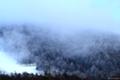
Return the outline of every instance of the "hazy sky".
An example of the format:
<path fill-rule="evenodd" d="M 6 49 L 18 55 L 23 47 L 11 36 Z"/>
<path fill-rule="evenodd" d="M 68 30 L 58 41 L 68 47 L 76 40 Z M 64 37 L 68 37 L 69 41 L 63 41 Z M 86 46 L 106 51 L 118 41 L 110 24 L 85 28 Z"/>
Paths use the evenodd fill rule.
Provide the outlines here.
<path fill-rule="evenodd" d="M 26 22 L 33 23 L 37 23 L 49 25 L 54 26 L 58 26 L 55 28 L 60 28 L 62 27 L 63 29 L 68 28 L 72 29 L 83 28 L 99 29 L 111 31 L 118 32 L 120 31 L 120 26 L 119 28 L 120 22 L 120 0 L 0 0 L 0 20 L 1 24 L 4 23 L 26 23 Z"/>

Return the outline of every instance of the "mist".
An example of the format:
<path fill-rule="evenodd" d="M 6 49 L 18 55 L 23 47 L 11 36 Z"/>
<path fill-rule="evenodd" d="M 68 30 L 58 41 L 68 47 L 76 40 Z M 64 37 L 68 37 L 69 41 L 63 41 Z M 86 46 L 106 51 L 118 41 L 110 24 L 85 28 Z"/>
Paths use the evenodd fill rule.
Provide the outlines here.
<path fill-rule="evenodd" d="M 5 0 L 0 2 L 0 39 L 0 49 L 1 47 L 0 54 L 0 70 L 8 72 L 16 72 L 20 73 L 25 72 L 36 73 L 36 71 L 48 71 L 47 67 L 51 67 L 51 73 L 58 72 L 63 73 L 65 72 L 73 74 L 73 73 L 78 74 L 81 72 L 85 74 L 94 74 L 94 75 L 100 71 L 106 72 L 106 74 L 111 73 L 108 75 L 111 75 L 113 71 L 118 72 L 120 71 L 119 64 L 119 58 L 120 30 L 119 24 L 120 18 L 119 3 L 120 1 L 116 0 L 112 1 L 113 0 L 100 0 L 102 1 L 96 0 L 61 0 L 55 1 L 57 0 L 34 0 L 36 1 L 22 0 L 18 1 L 14 0 L 9 1 Z M 83 69 L 79 64 L 81 64 L 85 66 Z M 111 66 L 108 71 L 108 66 Z M 34 65 L 35 66 L 29 66 Z M 9 66 L 9 68 L 6 67 Z M 115 55 L 113 56 L 110 55 Z"/>
<path fill-rule="evenodd" d="M 106 72 L 107 76 L 112 75 L 112 71 L 119 72 L 119 61 L 120 35 L 118 34 L 113 33 L 109 32 L 97 31 L 92 30 L 92 32 L 87 30 L 83 30 L 80 32 L 72 33 L 64 35 L 53 31 L 54 30 L 45 27 L 39 26 L 39 27 L 34 25 L 34 27 L 29 25 L 6 25 L 0 27 L 0 41 L 1 55 L 0 53 L 1 58 L 0 60 L 2 64 L 0 65 L 1 71 L 12 72 L 12 73 L 16 72 L 20 73 L 25 72 L 32 73 L 36 73 L 44 74 L 44 72 L 50 71 L 51 74 L 58 73 L 62 74 L 65 72 L 68 74 L 72 74 L 81 75 L 82 72 L 86 75 L 95 75 L 99 74 L 99 70 L 105 72 Z M 8 67 L 10 68 L 7 68 L 8 65 L 12 64 Z M 85 67 L 83 67 L 79 66 L 81 65 Z M 108 69 L 108 66 L 112 66 L 110 67 Z"/>
<path fill-rule="evenodd" d="M 5 1 L 0 1 L 0 6 L 1 4 L 0 11 L 1 12 L 0 15 L 1 19 L 0 20 L 1 24 L 36 24 L 40 25 L 41 24 L 53 29 L 58 31 L 62 33 L 65 32 L 71 32 L 74 30 L 89 29 L 93 29 L 105 31 L 109 31 L 119 33 L 119 23 L 120 17 L 119 12 L 120 14 L 119 7 L 119 1 L 117 0 L 111 1 L 113 0 L 100 0 L 102 1 L 96 0 L 73 0 L 75 1 L 69 0 L 58 0 L 60 1 L 52 0 L 44 0 L 46 1 L 40 0 L 31 1 L 27 0 L 25 1 L 23 0 L 19 1 L 11 0 L 13 1 L 3 0 Z"/>

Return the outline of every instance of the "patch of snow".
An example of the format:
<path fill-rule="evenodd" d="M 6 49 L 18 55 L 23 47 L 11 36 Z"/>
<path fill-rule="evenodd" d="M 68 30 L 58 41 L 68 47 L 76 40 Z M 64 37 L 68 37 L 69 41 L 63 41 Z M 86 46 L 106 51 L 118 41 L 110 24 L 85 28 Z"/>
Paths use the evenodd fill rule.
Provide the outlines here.
<path fill-rule="evenodd" d="M 35 74 L 35 73 L 38 73 L 38 71 L 36 70 L 36 65 L 22 65 L 17 63 L 15 60 L 10 57 L 10 56 L 6 55 L 6 53 L 4 51 L 0 51 L 0 70 L 6 72 L 6 73 L 23 73 L 23 72 L 27 72 L 27 73 L 34 73 Z M 42 71 L 41 72 L 42 73 Z M 40 72 L 39 73 L 40 73 Z"/>

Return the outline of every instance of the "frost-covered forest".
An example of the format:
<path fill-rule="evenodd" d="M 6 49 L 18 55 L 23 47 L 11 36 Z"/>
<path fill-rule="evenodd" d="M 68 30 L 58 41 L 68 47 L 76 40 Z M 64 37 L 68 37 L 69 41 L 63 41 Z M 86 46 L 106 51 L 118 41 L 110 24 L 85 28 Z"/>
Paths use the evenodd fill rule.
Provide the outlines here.
<path fill-rule="evenodd" d="M 8 55 L 20 64 L 22 65 L 23 64 L 27 65 L 34 64 L 36 65 L 36 69 L 38 72 L 43 70 L 44 74 L 49 74 L 54 75 L 63 74 L 81 76 L 87 77 L 88 76 L 98 77 L 105 78 L 116 75 L 120 73 L 120 36 L 116 34 L 111 33 L 99 32 L 96 31 L 88 33 L 84 31 L 85 32 L 80 32 L 73 35 L 62 35 L 58 34 L 47 28 L 25 25 L 7 25 L 3 26 L 0 26 L 0 49 L 5 52 L 7 52 L 4 54 Z"/>

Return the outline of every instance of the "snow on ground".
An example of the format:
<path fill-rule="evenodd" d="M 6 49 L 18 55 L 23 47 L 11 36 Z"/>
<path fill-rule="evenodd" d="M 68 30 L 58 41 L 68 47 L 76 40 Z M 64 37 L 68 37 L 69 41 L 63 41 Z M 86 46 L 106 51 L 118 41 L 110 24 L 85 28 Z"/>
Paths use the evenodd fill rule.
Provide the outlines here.
<path fill-rule="evenodd" d="M 38 73 L 35 68 L 36 68 L 36 65 L 23 65 L 19 64 L 13 59 L 9 56 L 4 53 L 6 52 L 0 51 L 0 70 L 5 72 L 8 73 L 15 73 L 13 72 L 20 73 L 26 72 L 29 73 L 35 73 L 33 74 Z"/>

